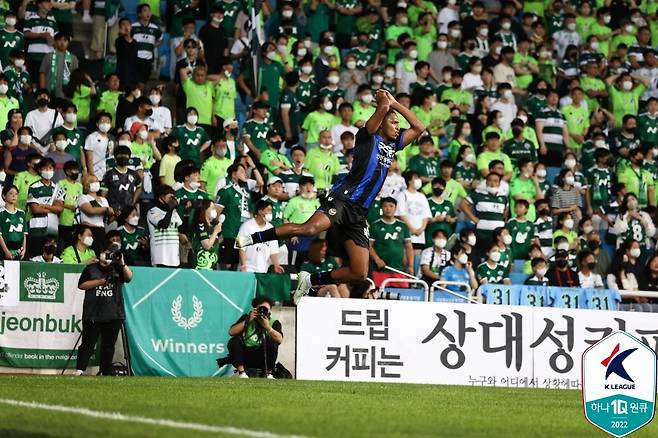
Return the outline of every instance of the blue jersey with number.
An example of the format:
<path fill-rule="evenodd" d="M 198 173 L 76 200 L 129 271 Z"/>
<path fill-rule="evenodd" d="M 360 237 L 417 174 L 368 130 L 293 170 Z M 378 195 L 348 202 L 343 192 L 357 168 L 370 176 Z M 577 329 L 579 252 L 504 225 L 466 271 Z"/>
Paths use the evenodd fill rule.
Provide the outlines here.
<path fill-rule="evenodd" d="M 539 307 L 548 306 L 549 301 L 546 295 L 547 288 L 544 286 L 534 286 L 526 285 L 521 287 L 520 297 L 520 305 Z"/>
<path fill-rule="evenodd" d="M 586 303 L 586 308 L 590 309 L 605 310 L 618 310 L 621 297 L 618 290 L 610 289 L 585 289 L 584 291 Z"/>
<path fill-rule="evenodd" d="M 577 288 L 571 288 L 551 287 L 549 290 L 550 307 L 561 308 L 581 309 L 586 308 L 586 297 L 583 289 Z"/>
<path fill-rule="evenodd" d="M 518 305 L 520 300 L 519 292 L 522 288 L 514 286 L 504 285 L 487 284 L 482 287 L 482 294 L 485 298 L 487 304 L 510 305 Z"/>

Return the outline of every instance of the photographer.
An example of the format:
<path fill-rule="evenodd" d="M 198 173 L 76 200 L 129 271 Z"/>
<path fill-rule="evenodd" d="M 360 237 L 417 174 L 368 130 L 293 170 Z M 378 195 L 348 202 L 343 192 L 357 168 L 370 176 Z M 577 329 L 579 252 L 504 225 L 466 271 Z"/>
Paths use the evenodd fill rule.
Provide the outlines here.
<path fill-rule="evenodd" d="M 82 320 L 82 341 L 78 350 L 77 367 L 76 375 L 83 374 L 94 351 L 99 335 L 101 339 L 100 370 L 101 375 L 112 375 L 112 361 L 114 353 L 114 348 L 125 314 L 122 291 L 122 284 L 132 281 L 133 273 L 125 263 L 116 243 L 110 242 L 106 248 L 100 255 L 100 260 L 85 267 L 79 279 L 78 288 L 85 291 Z"/>
<path fill-rule="evenodd" d="M 242 316 L 238 320 L 229 330 L 230 339 L 227 346 L 229 354 L 228 359 L 235 368 L 239 378 L 249 378 L 244 368 L 262 368 L 266 360 L 268 369 L 264 370 L 268 379 L 273 379 L 272 375 L 277 359 L 279 346 L 283 341 L 283 336 L 281 323 L 271 317 L 271 309 L 274 303 L 269 297 L 261 296 L 253 299 L 251 312 Z"/>

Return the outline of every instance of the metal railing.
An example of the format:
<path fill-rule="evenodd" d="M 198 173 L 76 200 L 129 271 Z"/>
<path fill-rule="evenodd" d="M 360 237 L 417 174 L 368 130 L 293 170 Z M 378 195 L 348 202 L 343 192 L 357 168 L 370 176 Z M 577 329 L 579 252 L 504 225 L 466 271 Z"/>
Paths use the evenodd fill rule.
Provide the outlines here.
<path fill-rule="evenodd" d="M 479 288 L 477 291 L 477 295 L 474 295 L 472 289 L 468 283 L 464 282 L 446 281 L 442 280 L 438 280 L 433 282 L 430 290 L 430 295 L 429 300 L 432 301 L 435 292 L 440 291 L 456 297 L 467 302 L 477 304 L 482 304 L 482 298 L 479 292 Z M 458 292 L 453 291 L 444 286 L 457 286 L 466 288 L 467 295 L 464 295 Z"/>

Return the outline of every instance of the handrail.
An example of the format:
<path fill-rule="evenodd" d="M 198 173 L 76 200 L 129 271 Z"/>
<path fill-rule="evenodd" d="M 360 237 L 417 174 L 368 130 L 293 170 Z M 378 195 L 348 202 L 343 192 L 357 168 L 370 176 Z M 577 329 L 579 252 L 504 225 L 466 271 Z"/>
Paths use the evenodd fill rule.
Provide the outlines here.
<path fill-rule="evenodd" d="M 629 297 L 639 297 L 654 298 L 658 299 L 658 292 L 654 291 L 637 291 L 623 290 L 619 290 L 620 295 L 624 298 Z"/>
<path fill-rule="evenodd" d="M 433 282 L 430 290 L 430 300 L 431 300 L 435 291 L 438 290 L 468 301 L 468 302 L 478 304 L 482 302 L 472 297 L 472 290 L 469 284 L 464 282 L 438 280 Z M 446 288 L 447 285 L 453 285 L 462 287 L 462 286 L 466 287 L 468 294 L 469 295 L 465 296 L 459 293 Z"/>
<path fill-rule="evenodd" d="M 379 288 L 383 292 L 387 284 L 394 283 L 419 284 L 423 286 L 425 298 L 424 301 L 429 301 L 430 294 L 429 291 L 429 287 L 427 283 L 423 280 L 419 279 L 407 278 L 387 278 L 382 281 Z"/>

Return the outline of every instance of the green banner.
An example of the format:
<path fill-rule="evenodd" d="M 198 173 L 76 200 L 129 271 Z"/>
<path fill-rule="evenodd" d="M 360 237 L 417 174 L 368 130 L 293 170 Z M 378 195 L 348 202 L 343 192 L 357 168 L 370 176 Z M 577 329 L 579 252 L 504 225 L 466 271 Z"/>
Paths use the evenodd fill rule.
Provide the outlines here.
<path fill-rule="evenodd" d="M 227 355 L 228 329 L 240 316 L 251 308 L 250 303 L 255 295 L 256 281 L 255 274 L 223 271 L 200 271 L 196 270 L 134 267 L 134 279 L 126 285 L 124 296 L 127 316 L 126 327 L 131 356 L 132 369 L 135 375 L 166 376 L 209 376 L 224 375 L 230 372 L 230 366 L 218 370 L 215 359 Z"/>
<path fill-rule="evenodd" d="M 257 284 L 256 289 L 256 296 L 267 296 L 276 302 L 281 303 L 287 302 L 291 300 L 290 294 L 291 286 L 290 274 L 264 273 L 256 273 L 256 280 Z"/>

